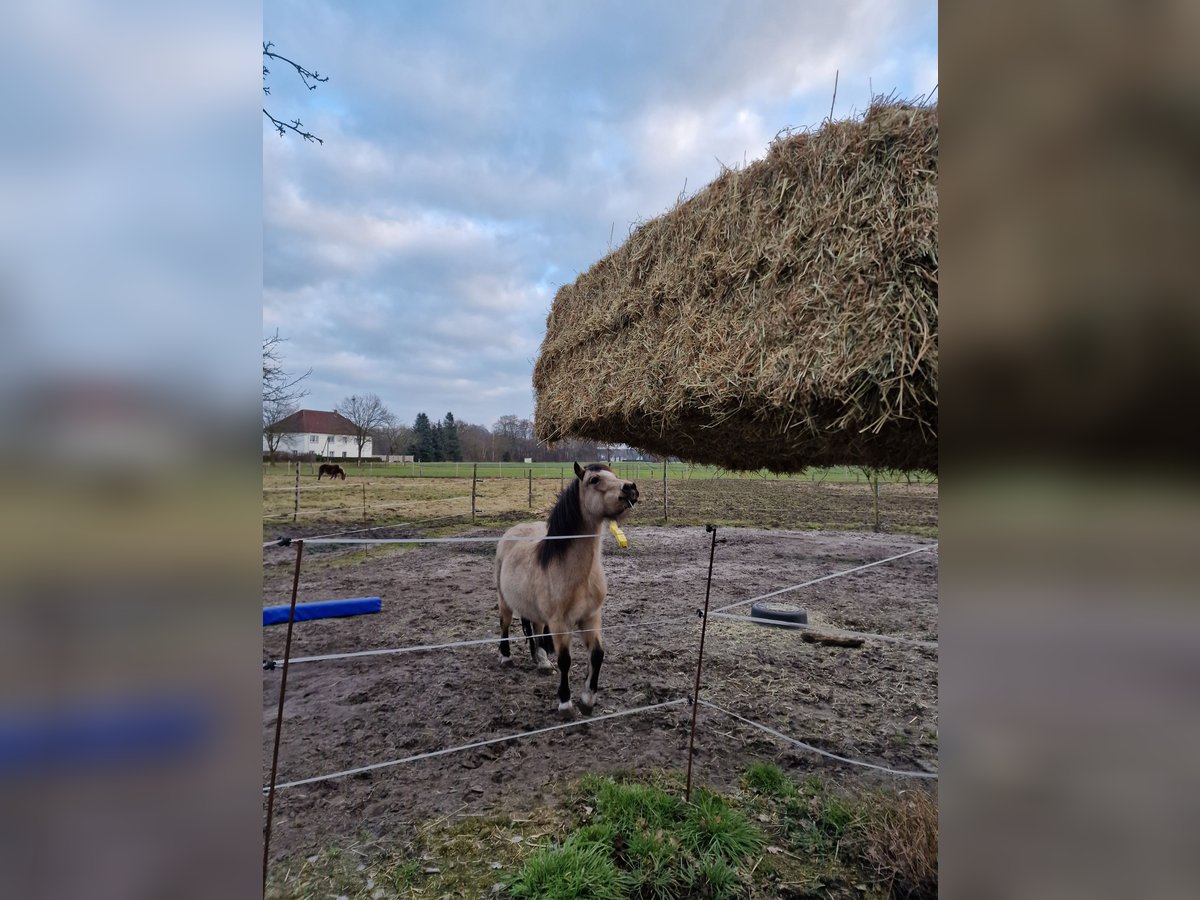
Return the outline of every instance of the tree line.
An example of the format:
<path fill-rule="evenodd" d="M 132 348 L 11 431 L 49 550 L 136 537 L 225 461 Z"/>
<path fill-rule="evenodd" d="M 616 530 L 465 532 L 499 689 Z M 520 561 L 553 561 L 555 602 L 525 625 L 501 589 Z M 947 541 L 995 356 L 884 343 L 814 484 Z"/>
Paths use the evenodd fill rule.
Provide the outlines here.
<path fill-rule="evenodd" d="M 512 414 L 501 416 L 491 427 L 462 421 L 449 412 L 439 421 L 432 421 L 425 412 L 420 412 L 410 426 L 392 422 L 374 433 L 373 449 L 377 455 L 412 455 L 417 462 L 470 461 L 520 462 L 527 458 L 543 461 L 568 461 L 597 458 L 597 445 L 594 441 L 576 440 L 563 441 L 551 448 L 537 445 L 532 420 Z"/>

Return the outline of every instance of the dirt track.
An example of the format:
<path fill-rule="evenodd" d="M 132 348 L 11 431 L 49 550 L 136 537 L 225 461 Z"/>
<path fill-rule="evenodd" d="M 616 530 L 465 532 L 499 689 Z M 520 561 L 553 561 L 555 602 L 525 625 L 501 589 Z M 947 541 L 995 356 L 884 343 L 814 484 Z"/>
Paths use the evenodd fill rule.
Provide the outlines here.
<path fill-rule="evenodd" d="M 554 679 L 537 675 L 522 643 L 514 645 L 517 666 L 501 669 L 496 645 L 297 665 L 291 668 L 280 758 L 280 783 L 558 723 Z M 556 778 L 600 771 L 684 767 L 690 707 L 683 705 L 282 791 L 277 795 L 272 852 L 277 859 L 367 831 L 388 836 L 432 815 L 527 808 Z M 797 632 L 712 619 L 706 645 L 702 697 L 801 740 L 846 756 L 905 769 L 937 767 L 937 651 L 870 641 L 861 650 L 803 644 Z M 364 560 L 360 548 L 306 547 L 299 601 L 365 596 L 382 597 L 382 614 L 297 624 L 292 657 L 468 639 L 499 634 L 492 577 L 494 544 L 459 544 L 377 548 Z M 627 552 L 605 543 L 610 592 L 605 608 L 606 656 L 595 715 L 688 696 L 694 676 L 709 538 L 702 527 L 642 527 L 632 523 Z M 713 582 L 713 607 L 928 544 L 924 538 L 853 532 L 788 532 L 725 528 L 719 531 Z M 815 622 L 924 640 L 937 640 L 937 553 L 935 549 L 780 597 L 804 605 Z M 695 768 L 701 782 L 729 785 L 753 759 L 771 759 L 792 770 L 820 769 L 833 779 L 885 778 L 792 748 L 719 714 L 701 709 Z M 264 601 L 285 602 L 290 591 L 293 550 L 265 550 Z M 268 776 L 280 672 L 263 674 L 264 784 Z M 286 627 L 265 628 L 264 655 L 281 657 Z M 612 627 L 675 616 L 683 621 L 643 630 Z M 577 697 L 586 667 L 576 664 L 571 684 Z"/>

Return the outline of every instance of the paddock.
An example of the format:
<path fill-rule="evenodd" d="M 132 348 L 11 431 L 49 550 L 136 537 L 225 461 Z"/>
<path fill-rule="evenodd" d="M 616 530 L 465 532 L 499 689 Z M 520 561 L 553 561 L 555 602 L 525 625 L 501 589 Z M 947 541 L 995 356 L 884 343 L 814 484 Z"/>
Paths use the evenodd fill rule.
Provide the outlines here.
<path fill-rule="evenodd" d="M 805 606 L 811 624 L 877 634 L 859 649 L 803 643 L 800 632 L 709 616 L 702 687 L 699 716 L 694 765 L 698 783 L 727 787 L 753 759 L 768 759 L 795 773 L 816 770 L 835 780 L 933 776 L 937 770 L 937 549 L 934 540 L 920 536 L 838 531 L 791 531 L 720 527 L 716 536 L 711 609 L 906 553 L 902 558 L 785 593 L 777 599 Z M 383 611 L 369 617 L 298 623 L 294 631 L 278 773 L 279 785 L 555 725 L 553 685 L 515 645 L 516 666 L 501 669 L 495 642 L 419 652 L 304 662 L 305 657 L 498 637 L 492 571 L 494 542 L 305 546 L 299 600 L 338 596 L 382 596 Z M 396 835 L 430 817 L 521 811 L 542 800 L 550 783 L 590 772 L 680 770 L 686 765 L 693 685 L 711 537 L 699 526 L 639 526 L 636 516 L 625 528 L 632 546 L 621 551 L 606 534 L 605 667 L 594 717 L 664 703 L 654 710 L 509 740 L 368 772 L 288 787 L 276 795 L 271 853 L 276 860 L 359 834 Z M 291 593 L 294 549 L 264 548 L 264 603 L 284 603 Z M 263 672 L 264 785 L 269 773 L 280 672 Z M 764 732 L 746 721 L 769 727 L 784 736 L 867 766 L 838 761 Z M 266 656 L 282 657 L 284 628 L 264 635 Z M 500 531 L 478 529 L 462 537 L 496 538 Z M 913 773 L 899 777 L 868 766 Z M 749 604 L 725 611 L 747 616 Z"/>

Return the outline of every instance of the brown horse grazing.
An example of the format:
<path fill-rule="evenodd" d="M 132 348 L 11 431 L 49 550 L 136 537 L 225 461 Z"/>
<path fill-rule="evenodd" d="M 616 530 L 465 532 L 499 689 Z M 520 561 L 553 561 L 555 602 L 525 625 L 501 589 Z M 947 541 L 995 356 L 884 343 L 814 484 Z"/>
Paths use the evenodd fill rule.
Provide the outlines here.
<path fill-rule="evenodd" d="M 336 478 L 340 476 L 342 480 L 346 480 L 346 474 L 343 468 L 337 464 L 330 464 L 326 463 L 321 465 L 318 472 L 318 480 L 321 480 L 322 476 L 328 474 L 332 478 Z"/>
<path fill-rule="evenodd" d="M 620 521 L 632 510 L 639 496 L 636 484 L 620 479 L 607 465 L 593 464 L 583 468 L 575 464 L 576 479 L 562 491 L 546 522 L 522 523 L 507 530 L 498 547 L 496 570 L 501 630 L 501 665 L 511 665 L 508 633 L 514 614 L 519 616 L 535 662 L 543 672 L 551 668 L 546 652 L 554 650 L 560 675 L 558 712 L 568 719 L 573 713 L 569 683 L 571 630 L 582 629 L 584 642 L 589 654 L 589 672 L 578 704 L 581 711 L 588 715 L 596 702 L 600 669 L 604 655 L 601 637 L 601 609 L 607 590 L 601 559 L 601 532 L 605 519 Z M 590 535 L 572 540 L 528 540 L 562 535 Z"/>

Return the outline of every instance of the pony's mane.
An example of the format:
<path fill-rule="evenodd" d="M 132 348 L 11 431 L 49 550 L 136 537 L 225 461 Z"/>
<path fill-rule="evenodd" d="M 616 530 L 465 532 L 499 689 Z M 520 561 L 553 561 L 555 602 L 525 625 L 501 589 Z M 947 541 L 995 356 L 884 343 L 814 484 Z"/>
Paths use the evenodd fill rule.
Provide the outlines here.
<path fill-rule="evenodd" d="M 547 536 L 555 536 L 579 534 L 583 527 L 583 518 L 580 502 L 580 480 L 577 476 L 560 494 L 547 519 Z M 539 564 L 545 569 L 551 562 L 564 556 L 568 549 L 569 542 L 565 540 L 543 540 L 538 543 L 537 556 Z M 608 467 L 600 464 L 591 464 L 585 467 L 584 472 L 612 470 Z"/>

